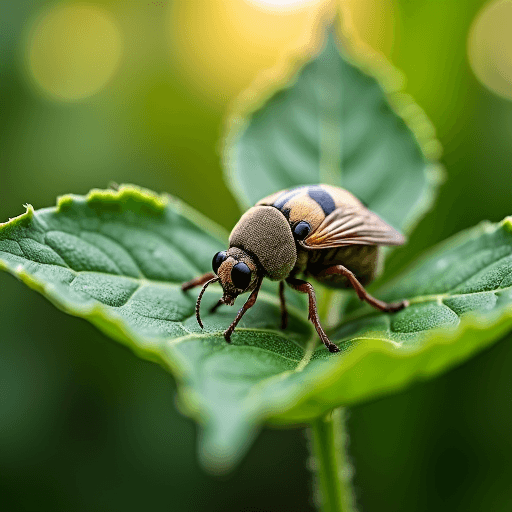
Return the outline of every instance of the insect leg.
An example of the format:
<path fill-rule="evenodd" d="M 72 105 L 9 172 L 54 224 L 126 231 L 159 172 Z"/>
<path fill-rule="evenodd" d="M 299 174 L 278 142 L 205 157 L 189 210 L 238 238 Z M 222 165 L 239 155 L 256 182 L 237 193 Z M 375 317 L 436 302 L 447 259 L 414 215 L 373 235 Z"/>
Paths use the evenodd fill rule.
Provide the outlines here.
<path fill-rule="evenodd" d="M 212 272 L 209 272 L 199 277 L 193 279 L 185 283 L 183 283 L 181 287 L 182 291 L 186 291 L 193 288 L 198 286 L 202 286 L 204 284 L 208 281 L 216 277 Z"/>
<path fill-rule="evenodd" d="M 345 276 L 349 281 L 360 299 L 365 301 L 374 307 L 384 312 L 396 312 L 408 306 L 409 302 L 406 300 L 398 301 L 400 302 L 387 303 L 376 298 L 369 294 L 351 271 L 341 265 L 334 265 L 322 271 L 320 275 L 328 275 L 337 274 Z"/>
<path fill-rule="evenodd" d="M 214 313 L 218 307 L 225 303 L 221 300 L 223 299 L 219 299 L 219 300 L 214 306 L 210 308 L 210 313 Z"/>
<path fill-rule="evenodd" d="M 326 347 L 331 352 L 339 352 L 339 348 L 333 343 L 329 339 L 323 330 L 319 320 L 315 294 L 313 286 L 308 282 L 298 279 L 289 277 L 285 280 L 292 288 L 300 292 L 309 294 L 309 315 L 308 319 L 312 322 L 320 338 Z"/>
<path fill-rule="evenodd" d="M 288 316 L 286 306 L 284 291 L 285 287 L 284 285 L 284 281 L 280 281 L 279 284 L 279 295 L 280 299 L 281 315 L 281 329 L 286 329 L 288 321 Z"/>
<path fill-rule="evenodd" d="M 234 320 L 228 328 L 224 333 L 224 337 L 227 343 L 231 343 L 231 335 L 237 325 L 244 314 L 249 309 L 255 304 L 262 281 L 262 279 L 260 278 L 251 294 L 248 299 L 238 313 Z"/>

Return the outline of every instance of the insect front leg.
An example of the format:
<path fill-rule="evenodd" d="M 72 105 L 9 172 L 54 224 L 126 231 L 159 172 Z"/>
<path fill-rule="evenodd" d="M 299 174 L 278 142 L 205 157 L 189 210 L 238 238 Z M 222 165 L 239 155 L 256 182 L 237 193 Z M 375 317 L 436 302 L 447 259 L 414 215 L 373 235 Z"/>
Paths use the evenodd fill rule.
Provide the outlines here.
<path fill-rule="evenodd" d="M 214 273 L 210 272 L 207 273 L 199 277 L 193 279 L 185 283 L 183 283 L 181 287 L 182 291 L 186 291 L 195 287 L 204 285 L 207 282 L 216 277 Z"/>
<path fill-rule="evenodd" d="M 255 303 L 257 299 L 258 293 L 261 287 L 262 279 L 260 278 L 251 294 L 248 299 L 238 313 L 234 320 L 228 328 L 224 333 L 224 337 L 227 343 L 231 343 L 231 335 L 234 330 L 242 317 L 248 309 L 250 309 Z"/>
<path fill-rule="evenodd" d="M 288 321 L 288 317 L 284 292 L 285 287 L 284 285 L 284 281 L 280 281 L 279 284 L 279 293 L 281 312 L 281 329 L 286 329 Z"/>
<path fill-rule="evenodd" d="M 387 303 L 376 298 L 369 294 L 363 286 L 357 279 L 353 273 L 348 269 L 341 265 L 335 265 L 326 269 L 319 274 L 320 276 L 337 274 L 345 276 L 349 281 L 351 285 L 355 290 L 359 298 L 365 301 L 374 307 L 384 312 L 396 312 L 408 306 L 409 302 L 406 300 L 398 301 L 400 302 Z"/>
<path fill-rule="evenodd" d="M 320 338 L 326 347 L 331 352 L 339 352 L 338 346 L 331 342 L 323 330 L 319 320 L 315 294 L 313 286 L 308 282 L 298 279 L 289 277 L 285 280 L 292 288 L 300 292 L 309 294 L 309 315 L 308 319 L 312 322 Z"/>

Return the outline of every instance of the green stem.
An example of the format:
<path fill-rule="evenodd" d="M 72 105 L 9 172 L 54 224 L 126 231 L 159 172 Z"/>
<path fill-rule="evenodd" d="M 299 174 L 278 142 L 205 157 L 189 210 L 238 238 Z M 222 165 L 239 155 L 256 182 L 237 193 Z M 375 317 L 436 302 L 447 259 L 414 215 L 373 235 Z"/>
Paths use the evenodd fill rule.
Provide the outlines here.
<path fill-rule="evenodd" d="M 315 500 L 321 512 L 356 512 L 354 496 L 351 483 L 352 468 L 348 459 L 347 448 L 347 435 L 345 431 L 344 410 L 340 408 L 332 411 L 325 416 L 314 420 L 311 424 L 311 448 L 316 476 Z"/>

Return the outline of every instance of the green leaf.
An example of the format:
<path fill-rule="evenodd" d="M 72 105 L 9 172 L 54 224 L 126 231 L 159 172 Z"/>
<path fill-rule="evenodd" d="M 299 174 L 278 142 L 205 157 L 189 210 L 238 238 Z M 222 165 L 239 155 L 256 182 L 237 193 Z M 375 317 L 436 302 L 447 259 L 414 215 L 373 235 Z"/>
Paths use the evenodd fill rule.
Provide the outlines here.
<path fill-rule="evenodd" d="M 196 293 L 180 291 L 180 284 L 210 270 L 212 255 L 227 246 L 227 234 L 176 199 L 123 185 L 119 190 L 93 190 L 86 197 L 68 196 L 60 198 L 56 207 L 35 211 L 28 205 L 26 213 L 0 226 L 0 266 L 45 296 L 64 312 L 87 319 L 113 338 L 128 346 L 139 356 L 159 363 L 174 373 L 181 381 L 180 397 L 184 409 L 205 426 L 205 457 L 208 463 L 223 464 L 232 462 L 254 428 L 253 411 L 240 405 L 255 383 L 270 376 L 293 368 L 302 357 L 304 342 L 312 333 L 301 297 L 291 296 L 290 323 L 286 339 L 279 329 L 280 311 L 274 283 L 266 283 L 256 305 L 240 324 L 229 346 L 221 335 L 232 321 L 235 311 L 229 308 L 220 309 L 214 316 L 208 315 L 208 310 L 221 295 L 220 287 L 214 285 L 207 290 L 202 304 L 205 329 L 200 330 L 195 318 Z"/>
<path fill-rule="evenodd" d="M 491 344 L 512 329 L 512 216 L 497 224 L 485 222 L 474 228 L 463 232 L 440 245 L 394 280 L 374 292 L 377 297 L 390 301 L 408 297 L 410 306 L 395 314 L 379 313 L 366 306 L 351 312 L 341 325 L 331 333 L 331 339 L 344 349 L 335 362 L 317 347 L 306 368 L 286 381 L 281 381 L 280 389 L 271 389 L 274 402 L 272 422 L 289 423 L 306 421 L 340 405 L 350 405 L 400 389 L 415 380 L 428 378 L 454 366 Z M 280 407 L 283 402 L 294 404 L 292 408 Z"/>
<path fill-rule="evenodd" d="M 262 421 L 289 424 L 307 421 L 336 406 L 355 403 L 405 386 L 415 379 L 430 376 L 460 362 L 496 339 L 512 327 L 512 223 L 509 219 L 497 226 L 487 224 L 465 233 L 434 252 L 376 295 L 388 298 L 410 297 L 412 306 L 395 315 L 382 315 L 366 307 L 351 313 L 352 319 L 335 330 L 333 338 L 344 350 L 335 356 L 317 345 L 302 299 L 292 290 L 286 291 L 290 306 L 290 326 L 285 332 L 278 329 L 280 314 L 275 286 L 270 282 L 254 307 L 245 315 L 229 346 L 221 334 L 234 317 L 235 310 L 227 307 L 210 316 L 207 312 L 221 293 L 213 286 L 206 292 L 203 306 L 204 332 L 197 325 L 193 311 L 197 292 L 182 293 L 179 284 L 210 269 L 212 254 L 224 247 L 225 233 L 176 200 L 124 185 L 117 191 L 92 191 L 86 197 L 64 196 L 55 207 L 35 211 L 29 206 L 26 213 L 0 226 L 0 267 L 21 279 L 67 313 L 85 318 L 144 358 L 158 362 L 177 377 L 180 409 L 202 425 L 200 456 L 205 466 L 218 471 L 228 469 L 242 456 Z M 477 321 L 470 315 L 471 310 L 480 312 Z"/>
<path fill-rule="evenodd" d="M 442 173 L 438 165 L 427 160 L 424 153 L 434 157 L 439 151 L 439 143 L 433 138 L 434 130 L 419 107 L 407 96 L 399 92 L 396 84 L 389 83 L 389 77 L 397 72 L 380 60 L 380 74 L 388 83 L 388 94 L 373 76 L 372 65 L 359 58 L 357 64 L 366 69 L 367 74 L 354 66 L 339 52 L 335 37 L 331 33 L 318 54 L 298 69 L 295 62 L 288 63 L 284 87 L 275 91 L 275 82 L 283 72 L 279 69 L 267 76 L 274 89 L 265 95 L 252 89 L 245 95 L 250 99 L 256 97 L 260 101 L 255 105 L 241 107 L 242 112 L 233 113 L 225 150 L 225 160 L 228 182 L 244 209 L 262 198 L 279 190 L 305 184 L 328 183 L 348 189 L 395 227 L 407 231 L 432 204 Z"/>

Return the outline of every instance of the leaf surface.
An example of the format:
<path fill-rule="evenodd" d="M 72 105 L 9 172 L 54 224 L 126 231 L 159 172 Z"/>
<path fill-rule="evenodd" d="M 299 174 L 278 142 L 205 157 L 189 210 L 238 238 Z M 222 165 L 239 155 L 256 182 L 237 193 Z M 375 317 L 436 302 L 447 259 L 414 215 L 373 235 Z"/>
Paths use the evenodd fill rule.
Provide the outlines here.
<path fill-rule="evenodd" d="M 193 313 L 197 292 L 181 293 L 180 283 L 210 269 L 212 254 L 224 247 L 224 233 L 176 200 L 131 187 L 123 187 L 118 191 L 91 191 L 87 197 L 67 196 L 59 200 L 57 207 L 34 211 L 31 207 L 22 215 L 0 226 L 0 266 L 40 292 L 65 312 L 90 320 L 108 335 L 133 349 L 138 355 L 161 364 L 178 378 L 179 406 L 202 425 L 201 457 L 205 465 L 218 471 L 230 468 L 244 453 L 262 421 L 290 424 L 306 421 L 334 407 L 358 402 L 407 385 L 411 380 L 433 375 L 459 362 L 496 339 L 512 326 L 512 224 L 509 219 L 498 225 L 485 224 L 463 234 L 437 250 L 375 295 L 390 299 L 408 297 L 413 305 L 395 315 L 378 314 L 366 307 L 352 312 L 352 319 L 335 330 L 331 337 L 344 349 L 335 356 L 316 344 L 302 299 L 292 289 L 286 292 L 291 304 L 289 329 L 279 331 L 280 313 L 274 287 L 268 286 L 235 332 L 231 346 L 221 336 L 236 312 L 227 307 L 210 316 L 207 311 L 220 295 L 220 288 L 207 290 L 203 307 L 204 331 L 198 327 Z M 479 311 L 478 322 L 471 318 L 472 311 Z"/>
<path fill-rule="evenodd" d="M 246 443 L 253 426 L 249 419 L 254 413 L 239 406 L 255 382 L 294 367 L 301 358 L 305 341 L 310 336 L 311 328 L 301 310 L 304 303 L 301 297 L 291 296 L 290 323 L 286 339 L 278 329 L 280 313 L 274 284 L 266 283 L 256 305 L 243 319 L 233 337 L 233 344 L 228 346 L 222 335 L 237 311 L 224 306 L 213 316 L 207 312 L 221 294 L 220 286 L 210 286 L 204 297 L 201 310 L 206 329 L 200 330 L 195 317 L 196 291 L 182 292 L 180 286 L 184 282 L 211 270 L 212 255 L 227 246 L 227 234 L 175 199 L 128 186 L 116 191 L 91 191 L 87 197 L 66 196 L 59 199 L 57 207 L 35 211 L 29 205 L 25 214 L 0 225 L 0 268 L 8 271 L 44 295 L 63 311 L 89 320 L 110 336 L 128 346 L 141 357 L 158 362 L 175 373 L 184 385 L 180 392 L 186 411 L 205 425 L 206 459 L 221 465 L 234 459 L 238 448 Z M 240 307 L 243 297 L 236 302 Z"/>
<path fill-rule="evenodd" d="M 331 339 L 344 349 L 335 362 L 317 347 L 306 368 L 286 383 L 281 382 L 281 392 L 289 401 L 291 388 L 302 388 L 301 392 L 296 391 L 294 408 L 280 411 L 279 406 L 275 409 L 273 420 L 279 422 L 306 421 L 340 404 L 349 405 L 399 389 L 414 380 L 428 378 L 459 363 L 504 335 L 512 328 L 512 216 L 498 224 L 483 223 L 452 238 L 440 245 L 392 281 L 374 292 L 377 297 L 390 301 L 406 298 L 411 302 L 408 308 L 393 314 L 379 313 L 367 306 L 349 312 L 342 324 L 331 333 Z M 274 400 L 278 401 L 278 390 L 272 389 Z"/>

